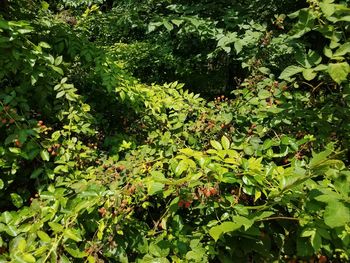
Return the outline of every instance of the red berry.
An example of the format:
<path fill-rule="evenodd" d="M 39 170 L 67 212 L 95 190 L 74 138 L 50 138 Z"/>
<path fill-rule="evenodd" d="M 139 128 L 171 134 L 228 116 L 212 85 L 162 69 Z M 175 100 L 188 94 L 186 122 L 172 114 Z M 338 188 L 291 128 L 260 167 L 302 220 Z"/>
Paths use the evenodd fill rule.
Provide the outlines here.
<path fill-rule="evenodd" d="M 15 140 L 15 144 L 17 147 L 21 147 L 21 144 L 19 140 Z"/>
<path fill-rule="evenodd" d="M 211 190 L 210 191 L 211 195 L 216 195 L 217 193 L 217 189 L 213 187 L 209 189 Z"/>
<path fill-rule="evenodd" d="M 320 256 L 319 257 L 319 263 L 326 263 L 327 261 L 327 257 L 323 255 L 322 255 Z"/>
<path fill-rule="evenodd" d="M 203 191 L 203 192 L 206 197 L 210 197 L 211 195 L 211 194 L 210 190 L 209 190 L 205 188 Z"/>

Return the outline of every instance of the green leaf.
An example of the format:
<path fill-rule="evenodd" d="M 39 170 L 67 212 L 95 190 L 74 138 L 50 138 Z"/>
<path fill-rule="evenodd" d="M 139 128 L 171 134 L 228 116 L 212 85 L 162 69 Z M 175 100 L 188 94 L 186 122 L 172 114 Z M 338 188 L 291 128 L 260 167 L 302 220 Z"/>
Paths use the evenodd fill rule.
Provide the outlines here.
<path fill-rule="evenodd" d="M 240 228 L 241 228 L 242 224 L 237 223 L 233 222 L 225 222 L 217 226 L 212 227 L 209 231 L 210 236 L 216 241 L 219 239 L 222 234 L 223 234 L 237 230 Z"/>
<path fill-rule="evenodd" d="M 41 155 L 42 160 L 47 161 L 51 160 L 50 159 L 50 156 L 47 150 L 45 149 L 43 149 L 40 153 L 40 157 Z"/>
<path fill-rule="evenodd" d="M 51 237 L 50 239 L 49 235 L 42 231 L 38 230 L 37 233 L 37 234 L 41 241 L 42 240 L 44 242 L 51 242 Z"/>
<path fill-rule="evenodd" d="M 348 63 L 347 62 L 343 62 L 341 63 L 330 63 L 328 66 L 328 72 L 333 80 L 337 83 L 339 84 L 347 79 L 347 76 L 350 71 L 350 67 Z"/>
<path fill-rule="evenodd" d="M 65 75 L 64 74 L 63 70 L 59 67 L 53 65 L 49 65 L 52 69 L 61 75 Z"/>
<path fill-rule="evenodd" d="M 66 238 L 69 238 L 77 242 L 82 241 L 82 240 L 77 230 L 73 229 L 66 229 L 63 233 Z"/>
<path fill-rule="evenodd" d="M 234 216 L 233 219 L 234 222 L 238 224 L 243 226 L 245 230 L 247 230 L 253 225 L 254 221 L 247 218 L 243 216 Z"/>
<path fill-rule="evenodd" d="M 311 236 L 311 244 L 315 251 L 316 252 L 318 252 L 321 247 L 322 243 L 322 238 L 318 232 L 317 231 L 312 235 Z"/>
<path fill-rule="evenodd" d="M 173 19 L 170 21 L 177 26 L 180 26 L 184 21 L 185 20 Z"/>
<path fill-rule="evenodd" d="M 350 211 L 349 207 L 344 204 L 344 203 L 336 201 L 332 202 L 330 202 L 327 206 L 325 210 L 324 215 L 325 224 L 330 227 L 332 228 L 339 227 L 343 227 L 348 223 L 350 222 Z"/>
<path fill-rule="evenodd" d="M 77 258 L 83 258 L 89 255 L 86 252 L 78 250 L 80 249 L 75 246 L 77 245 L 73 246 L 73 245 L 69 247 L 68 246 L 64 246 L 65 249 L 72 257 Z"/>
<path fill-rule="evenodd" d="M 60 138 L 61 134 L 61 132 L 60 131 L 56 131 L 52 133 L 51 138 L 52 140 L 56 141 Z"/>
<path fill-rule="evenodd" d="M 26 248 L 27 244 L 26 240 L 20 237 L 21 238 L 18 238 L 14 239 L 17 241 L 15 244 L 16 251 L 17 250 L 21 252 L 24 252 Z"/>
<path fill-rule="evenodd" d="M 319 3 L 319 5 L 322 11 L 327 18 L 333 15 L 335 11 L 335 4 L 329 3 L 321 3 L 323 2 Z"/>
<path fill-rule="evenodd" d="M 179 176 L 188 168 L 188 164 L 185 160 L 181 160 L 178 164 L 175 170 L 175 174 L 178 176 Z"/>
<path fill-rule="evenodd" d="M 221 143 L 224 149 L 226 150 L 230 148 L 230 142 L 229 140 L 226 136 L 222 136 L 221 141 Z"/>
<path fill-rule="evenodd" d="M 170 23 L 168 21 L 164 20 L 163 23 L 163 24 L 168 31 L 169 31 L 173 30 L 174 26 Z"/>
<path fill-rule="evenodd" d="M 40 42 L 39 45 L 39 46 L 43 48 L 50 49 L 51 47 L 48 43 L 44 42 Z"/>
<path fill-rule="evenodd" d="M 318 73 L 314 72 L 314 70 L 310 68 L 311 69 L 304 69 L 302 73 L 304 78 L 308 81 L 312 80 L 313 79 L 318 75 L 316 74 Z"/>
<path fill-rule="evenodd" d="M 26 262 L 31 263 L 35 263 L 36 261 L 35 257 L 28 253 L 24 253 L 23 255 L 22 253 L 22 259 Z"/>
<path fill-rule="evenodd" d="M 324 55 L 328 57 L 328 58 L 332 58 L 333 56 L 332 50 L 326 46 L 325 46 L 323 51 Z"/>
<path fill-rule="evenodd" d="M 243 47 L 242 41 L 240 40 L 238 40 L 234 42 L 234 47 L 236 51 L 237 55 L 238 54 L 242 51 Z"/>
<path fill-rule="evenodd" d="M 10 194 L 12 202 L 17 208 L 20 208 L 23 204 L 23 200 L 21 196 L 15 193 L 12 193 Z"/>
<path fill-rule="evenodd" d="M 334 149 L 333 145 L 332 144 L 328 144 L 326 147 L 326 150 L 323 151 L 319 153 L 314 153 L 312 154 L 312 158 L 310 161 L 309 165 L 312 169 L 325 162 L 329 156 L 333 153 Z"/>
<path fill-rule="evenodd" d="M 56 98 L 60 98 L 64 96 L 66 93 L 66 91 L 64 90 L 60 91 L 59 91 L 56 96 Z"/>
<path fill-rule="evenodd" d="M 19 148 L 13 147 L 9 147 L 9 151 L 16 154 L 20 154 L 21 153 L 21 149 Z"/>
<path fill-rule="evenodd" d="M 63 61 L 63 57 L 62 56 L 58 56 L 57 58 L 56 56 L 55 63 L 54 61 L 55 66 L 59 66 L 62 62 Z"/>
<path fill-rule="evenodd" d="M 335 57 L 339 56 L 343 56 L 348 53 L 350 52 L 350 42 L 348 42 L 342 45 L 335 51 L 334 55 Z"/>
<path fill-rule="evenodd" d="M 161 241 L 157 243 L 151 243 L 149 246 L 149 253 L 157 257 L 166 257 L 169 255 L 170 251 L 170 246 L 169 242 L 165 241 Z"/>
<path fill-rule="evenodd" d="M 154 182 L 152 181 L 148 183 L 148 188 L 147 186 L 148 191 L 148 195 L 153 195 L 162 191 L 164 187 L 164 184 L 159 182 Z"/>
<path fill-rule="evenodd" d="M 63 232 L 64 228 L 62 225 L 55 222 L 49 222 L 48 224 L 54 232 Z"/>
<path fill-rule="evenodd" d="M 8 226 L 5 230 L 7 234 L 13 237 L 15 237 L 19 234 L 19 230 L 14 226 Z"/>
<path fill-rule="evenodd" d="M 31 85 L 35 85 L 36 81 L 37 83 L 38 77 L 37 75 L 31 75 Z"/>
<path fill-rule="evenodd" d="M 215 140 L 211 140 L 210 142 L 211 146 L 217 150 L 222 150 L 223 149 L 221 144 L 217 141 Z"/>
<path fill-rule="evenodd" d="M 235 175 L 235 174 L 231 172 L 226 172 L 228 173 L 224 173 L 220 181 L 224 183 L 229 183 L 231 184 L 239 182 L 241 180 L 236 176 Z"/>
<path fill-rule="evenodd" d="M 279 78 L 282 79 L 286 80 L 290 80 L 290 76 L 291 77 L 303 71 L 304 69 L 303 67 L 295 66 L 288 66 L 288 67 L 284 69 L 282 73 L 280 74 Z"/>
<path fill-rule="evenodd" d="M 260 90 L 258 93 L 258 95 L 259 99 L 264 100 L 271 97 L 271 93 L 269 91 L 265 90 Z"/>

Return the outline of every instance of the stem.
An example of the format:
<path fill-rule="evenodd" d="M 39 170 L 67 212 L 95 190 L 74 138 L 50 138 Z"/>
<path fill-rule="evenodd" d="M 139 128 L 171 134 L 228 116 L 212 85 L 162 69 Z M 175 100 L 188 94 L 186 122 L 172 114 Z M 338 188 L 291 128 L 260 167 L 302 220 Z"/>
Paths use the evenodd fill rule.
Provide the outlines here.
<path fill-rule="evenodd" d="M 288 220 L 297 221 L 301 220 L 299 218 L 287 217 L 281 216 L 277 216 L 279 217 L 271 217 L 258 220 L 256 221 L 263 221 L 278 220 Z"/>

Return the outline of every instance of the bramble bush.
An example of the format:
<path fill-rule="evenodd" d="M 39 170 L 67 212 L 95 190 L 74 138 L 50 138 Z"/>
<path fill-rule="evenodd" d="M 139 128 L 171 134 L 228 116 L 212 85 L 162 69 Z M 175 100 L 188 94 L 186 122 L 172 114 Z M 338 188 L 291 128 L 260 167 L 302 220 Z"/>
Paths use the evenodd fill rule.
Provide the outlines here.
<path fill-rule="evenodd" d="M 195 5 L 190 1 L 144 1 L 139 6 L 133 1 L 8 1 L 1 4 L 0 25 L 0 262 L 295 262 L 349 262 L 350 244 L 349 98 L 350 14 L 349 1 L 322 0 L 296 1 L 294 6 L 281 1 L 268 1 L 268 8 L 258 0 L 250 4 L 221 1 L 216 7 L 209 1 L 200 1 Z M 197 94 L 201 86 L 205 98 Z M 177 80 L 190 80 L 186 85 Z M 235 85 L 226 85 L 228 78 Z"/>

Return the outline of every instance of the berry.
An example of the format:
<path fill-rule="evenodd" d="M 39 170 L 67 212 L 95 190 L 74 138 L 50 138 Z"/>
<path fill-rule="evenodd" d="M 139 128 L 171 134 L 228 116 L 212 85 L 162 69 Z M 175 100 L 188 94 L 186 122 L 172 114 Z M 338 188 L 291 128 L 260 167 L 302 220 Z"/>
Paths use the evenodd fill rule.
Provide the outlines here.
<path fill-rule="evenodd" d="M 187 201 L 184 202 L 184 207 L 187 208 L 189 208 L 191 204 L 191 202 Z"/>
<path fill-rule="evenodd" d="M 16 139 L 15 141 L 15 145 L 18 147 L 21 147 L 21 145 L 20 141 Z"/>
<path fill-rule="evenodd" d="M 319 258 L 319 263 L 326 263 L 327 261 L 327 257 L 323 255 L 320 255 Z"/>
<path fill-rule="evenodd" d="M 210 194 L 212 195 L 216 195 L 217 193 L 217 189 L 213 187 L 211 188 L 210 189 Z"/>
<path fill-rule="evenodd" d="M 211 195 L 211 194 L 210 190 L 205 188 L 203 191 L 203 192 L 206 197 L 210 197 Z"/>

